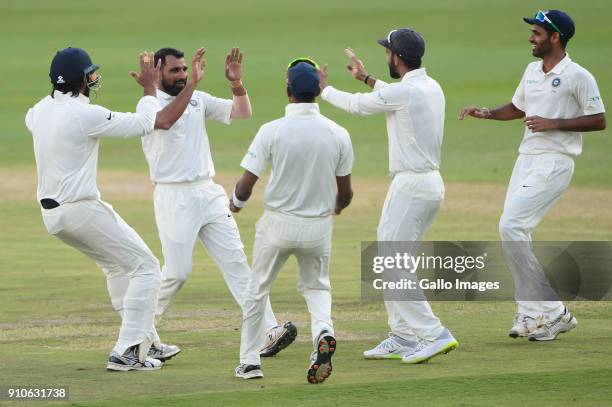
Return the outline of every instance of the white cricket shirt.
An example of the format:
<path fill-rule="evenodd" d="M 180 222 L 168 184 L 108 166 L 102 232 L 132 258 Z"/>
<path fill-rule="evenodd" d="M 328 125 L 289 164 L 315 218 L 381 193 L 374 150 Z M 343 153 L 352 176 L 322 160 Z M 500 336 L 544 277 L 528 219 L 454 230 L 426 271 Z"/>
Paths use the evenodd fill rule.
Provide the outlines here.
<path fill-rule="evenodd" d="M 265 124 L 260 128 L 241 163 L 242 167 L 260 178 L 266 170 L 267 163 L 271 163 L 272 169 L 264 196 L 264 208 L 291 215 L 303 217 L 321 217 L 331 215 L 335 207 L 336 197 L 336 176 L 345 176 L 351 174 L 354 158 L 350 136 L 346 130 L 321 114 L 317 103 L 290 103 L 286 108 L 284 117 Z"/>
<path fill-rule="evenodd" d="M 377 79 L 373 92 L 352 94 L 327 86 L 320 96 L 333 105 L 350 113 L 361 115 L 367 115 L 385 112 L 389 144 L 389 169 L 392 174 L 404 171 L 419 173 L 427 172 L 439 169 L 445 117 L 445 100 L 443 92 L 439 84 L 426 74 L 425 68 L 420 68 L 406 73 L 399 82 L 389 84 Z"/>
<path fill-rule="evenodd" d="M 155 183 L 177 183 L 199 181 L 213 178 L 215 174 L 205 122 L 206 118 L 227 124 L 231 123 L 231 113 L 233 101 L 215 97 L 205 92 L 195 91 L 184 113 L 168 130 L 157 129 L 142 139 L 142 147 L 149 166 L 151 181 Z M 157 96 L 162 109 L 176 98 L 158 89 Z"/>
<path fill-rule="evenodd" d="M 567 54 L 553 69 L 545 74 L 542 69 L 542 61 L 535 61 L 528 65 L 512 99 L 513 105 L 524 112 L 526 116 L 537 116 L 553 119 L 570 119 L 585 115 L 591 115 L 606 112 L 594 77 L 585 69 L 572 61 Z M 537 154 L 553 152 L 576 156 L 582 152 L 582 136 L 580 132 L 575 132 L 556 130 L 535 133 L 526 127 L 523 140 L 519 148 L 520 154 Z"/>
<path fill-rule="evenodd" d="M 89 104 L 89 99 L 80 93 L 77 98 L 55 90 L 52 96 L 45 97 L 27 112 L 25 122 L 32 135 L 38 178 L 37 196 L 39 201 L 44 198 L 53 199 L 59 203 L 73 202 L 90 199 L 99 199 L 100 195 L 96 182 L 98 151 L 101 137 L 112 137 L 123 138 L 141 136 L 153 130 L 159 103 L 155 97 L 145 96 L 139 100 L 135 113 L 123 113 L 113 112 L 101 106 Z"/>

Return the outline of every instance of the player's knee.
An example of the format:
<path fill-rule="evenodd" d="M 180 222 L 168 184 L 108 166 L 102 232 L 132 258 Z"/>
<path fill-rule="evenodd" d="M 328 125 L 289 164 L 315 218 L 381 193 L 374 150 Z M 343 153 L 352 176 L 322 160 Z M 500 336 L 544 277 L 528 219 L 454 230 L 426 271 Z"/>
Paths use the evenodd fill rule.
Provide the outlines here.
<path fill-rule="evenodd" d="M 303 295 L 309 291 L 331 291 L 331 286 L 328 280 L 326 281 L 318 280 L 313 281 L 299 282 L 297 286 L 297 290 Z"/>
<path fill-rule="evenodd" d="M 171 266 L 165 265 L 162 269 L 161 276 L 164 281 L 171 281 L 182 284 L 187 281 L 192 271 L 192 265 L 188 264 L 180 266 Z"/>
<path fill-rule="evenodd" d="M 159 275 L 161 271 L 160 264 L 158 260 L 154 255 L 150 254 L 143 254 L 141 259 L 141 263 L 139 269 L 142 274 L 146 273 L 147 274 L 152 274 Z"/>
<path fill-rule="evenodd" d="M 510 218 L 505 216 L 502 216 L 499 223 L 499 233 L 502 241 L 522 240 L 526 232 L 527 227 L 518 220 Z"/>

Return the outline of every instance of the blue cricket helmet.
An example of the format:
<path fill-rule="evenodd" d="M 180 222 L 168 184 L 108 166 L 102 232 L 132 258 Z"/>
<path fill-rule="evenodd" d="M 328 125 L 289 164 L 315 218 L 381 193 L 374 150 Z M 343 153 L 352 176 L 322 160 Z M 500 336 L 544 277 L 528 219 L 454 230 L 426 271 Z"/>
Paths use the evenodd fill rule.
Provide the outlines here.
<path fill-rule="evenodd" d="M 82 80 L 82 78 L 100 68 L 94 64 L 85 50 L 78 48 L 69 47 L 57 52 L 51 63 L 49 76 L 53 85 L 73 82 Z"/>

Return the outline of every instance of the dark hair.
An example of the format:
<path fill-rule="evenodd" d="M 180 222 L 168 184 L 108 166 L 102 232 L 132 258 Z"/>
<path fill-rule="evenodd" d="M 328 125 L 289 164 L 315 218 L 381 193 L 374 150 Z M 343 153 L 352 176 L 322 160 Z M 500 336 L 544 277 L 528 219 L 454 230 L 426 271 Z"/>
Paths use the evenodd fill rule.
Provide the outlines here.
<path fill-rule="evenodd" d="M 422 60 L 421 58 L 409 57 L 404 57 L 400 56 L 400 58 L 406 65 L 410 70 L 418 69 L 420 68 L 422 64 Z"/>
<path fill-rule="evenodd" d="M 565 50 L 566 47 L 569 40 L 565 35 L 561 35 L 561 33 L 560 33 L 553 28 L 550 28 L 546 26 L 540 25 L 548 34 L 549 38 L 552 34 L 557 33 L 559 34 L 560 44 L 562 49 Z"/>
<path fill-rule="evenodd" d="M 314 103 L 316 99 L 320 92 L 316 93 L 317 94 L 309 93 L 302 93 L 298 95 L 293 95 L 291 92 L 290 87 L 287 83 L 286 92 L 289 97 L 293 97 L 298 103 Z"/>
<path fill-rule="evenodd" d="M 163 48 L 159 50 L 154 54 L 154 65 L 156 66 L 159 60 L 161 59 L 162 61 L 162 65 L 164 65 L 166 61 L 165 60 L 166 56 L 170 55 L 178 59 L 185 57 L 183 52 L 173 48 Z"/>
<path fill-rule="evenodd" d="M 295 100 L 301 103 L 314 103 L 316 98 L 316 95 L 312 93 L 302 93 L 302 94 L 295 96 Z"/>
<path fill-rule="evenodd" d="M 83 82 L 82 78 L 80 81 L 75 81 L 66 83 L 58 84 L 53 84 L 53 88 L 51 94 L 53 98 L 53 92 L 57 90 L 65 94 L 71 91 L 71 97 L 77 97 L 80 93 Z"/>

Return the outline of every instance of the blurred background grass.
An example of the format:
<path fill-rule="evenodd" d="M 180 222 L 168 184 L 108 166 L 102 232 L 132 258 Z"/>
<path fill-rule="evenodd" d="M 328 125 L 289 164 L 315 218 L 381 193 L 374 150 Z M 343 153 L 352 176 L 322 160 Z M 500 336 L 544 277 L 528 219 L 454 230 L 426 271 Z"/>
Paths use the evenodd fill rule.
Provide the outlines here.
<path fill-rule="evenodd" d="M 157 0 L 142 2 L 111 0 L 89 3 L 69 1 L 24 1 L 4 0 L 1 4 L 0 44 L 5 54 L 0 68 L 0 120 L 1 126 L 0 162 L 2 166 L 30 167 L 34 164 L 30 137 L 23 123 L 25 111 L 49 91 L 48 66 L 56 50 L 69 46 L 78 46 L 88 50 L 104 78 L 102 91 L 94 102 L 116 110 L 133 111 L 141 91 L 127 73 L 137 66 L 137 52 L 171 46 L 184 50 L 189 59 L 196 47 L 205 46 L 208 63 L 201 89 L 222 97 L 232 96 L 222 71 L 225 54 L 233 46 L 240 46 L 245 53 L 244 80 L 252 100 L 254 115 L 251 120 L 237 122 L 230 127 L 212 123 L 208 124 L 215 163 L 219 171 L 235 171 L 250 141 L 261 124 L 283 115 L 285 102 L 285 71 L 287 63 L 295 57 L 309 55 L 331 67 L 330 84 L 349 91 L 367 91 L 367 87 L 353 79 L 345 69 L 346 59 L 342 49 L 352 46 L 373 75 L 389 81 L 383 48 L 375 42 L 393 28 L 409 26 L 423 33 L 428 45 L 424 65 L 431 76 L 441 83 L 447 98 L 447 116 L 442 165 L 444 180 L 507 182 L 523 132 L 522 122 L 501 123 L 470 120 L 460 123 L 455 117 L 460 107 L 469 104 L 493 106 L 509 102 L 527 63 L 533 60 L 527 40 L 529 27 L 521 18 L 547 6 L 542 1 L 379 1 L 375 2 L 335 1 L 283 2 L 270 0 L 221 2 L 195 1 L 171 3 Z M 607 0 L 592 0 L 584 2 L 557 1 L 555 7 L 565 10 L 575 19 L 577 30 L 567 49 L 571 57 L 595 74 L 605 103 L 612 88 L 610 78 L 612 25 L 608 21 L 612 7 Z M 356 147 L 356 175 L 385 175 L 387 171 L 387 146 L 385 124 L 382 116 L 362 118 L 352 117 L 322 102 L 322 112 L 350 130 Z M 609 160 L 612 143 L 606 132 L 586 134 L 584 153 L 578 160 L 573 184 L 581 186 L 612 186 L 612 172 Z M 103 142 L 100 163 L 101 168 L 145 170 L 139 140 L 111 141 Z"/>

